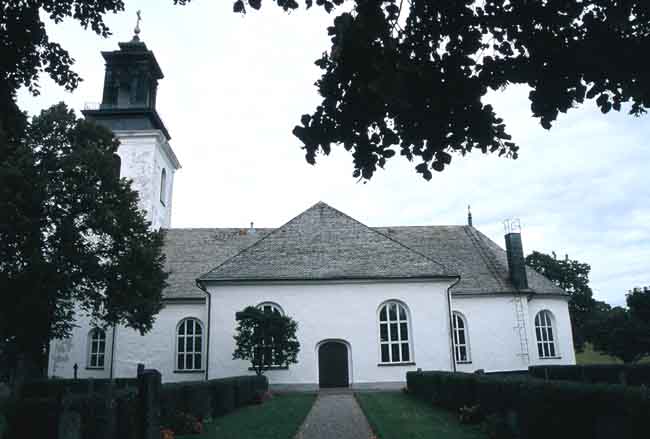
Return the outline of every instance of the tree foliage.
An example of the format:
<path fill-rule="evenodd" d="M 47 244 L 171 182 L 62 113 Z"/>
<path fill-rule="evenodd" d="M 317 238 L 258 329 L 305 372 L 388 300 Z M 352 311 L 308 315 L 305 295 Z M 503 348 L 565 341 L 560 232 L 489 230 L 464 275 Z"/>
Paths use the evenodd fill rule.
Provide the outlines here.
<path fill-rule="evenodd" d="M 594 314 L 598 307 L 606 304 L 599 305 L 593 297 L 593 293 L 589 285 L 589 275 L 591 268 L 588 264 L 570 259 L 566 254 L 564 259 L 558 259 L 554 251 L 551 255 L 535 251 L 526 257 L 526 264 L 550 280 L 569 294 L 569 309 L 572 325 L 574 346 L 580 352 L 583 348 L 585 343 L 590 337 L 588 323 L 594 318 Z"/>
<path fill-rule="evenodd" d="M 597 309 L 587 324 L 588 330 L 592 335 L 590 339 L 596 350 L 618 358 L 627 363 L 636 362 L 650 354 L 650 288 L 645 287 L 631 289 L 626 296 L 627 308 L 619 307 L 601 307 Z"/>
<path fill-rule="evenodd" d="M 318 154 L 329 154 L 333 145 L 340 144 L 353 156 L 355 178 L 370 179 L 375 171 L 398 153 L 416 164 L 415 168 L 426 180 L 452 162 L 452 154 L 465 154 L 475 149 L 516 159 L 519 149 L 507 132 L 505 123 L 483 99 L 488 92 L 518 83 L 530 86 L 531 112 L 548 129 L 560 114 L 593 98 L 603 112 L 620 111 L 627 102 L 630 114 L 639 115 L 650 106 L 650 61 L 642 55 L 650 50 L 650 3 L 645 0 L 435 0 L 303 0 L 307 9 L 315 4 L 336 16 L 328 30 L 333 46 L 315 62 L 324 72 L 316 84 L 323 99 L 312 114 L 304 114 L 293 132 L 303 143 L 308 163 L 315 163 Z M 41 15 L 58 22 L 70 17 L 101 36 L 110 35 L 103 15 L 124 10 L 123 0 L 7 0 L 0 5 L 0 131 L 12 129 L 11 116 L 16 114 L 15 91 L 22 85 L 37 93 L 39 75 L 45 73 L 67 89 L 74 89 L 81 78 L 72 70 L 73 60 L 66 50 L 48 37 Z M 262 0 L 234 0 L 232 9 L 238 13 L 261 8 Z M 300 7 L 298 0 L 266 0 L 288 11 Z M 186 4 L 191 0 L 173 0 L 173 4 Z"/>
<path fill-rule="evenodd" d="M 294 320 L 275 311 L 264 311 L 254 307 L 250 306 L 236 314 L 238 324 L 235 337 L 236 346 L 232 359 L 241 359 L 250 361 L 253 368 L 258 375 L 275 366 L 285 366 L 296 363 L 300 347 L 296 336 L 297 324 Z"/>
<path fill-rule="evenodd" d="M 500 89 L 512 84 L 527 84 L 531 89 L 529 96 L 532 113 L 547 130 L 560 114 L 590 99 L 595 99 L 602 112 L 620 111 L 624 103 L 631 102 L 630 113 L 639 116 L 650 104 L 650 62 L 641 55 L 650 49 L 650 3 L 646 0 L 484 0 L 315 0 L 326 12 L 340 11 L 328 31 L 333 45 L 315 63 L 324 71 L 316 86 L 324 99 L 311 115 L 304 115 L 293 133 L 304 143 L 307 162 L 314 164 L 318 153 L 329 154 L 333 144 L 340 144 L 353 155 L 354 176 L 367 179 L 397 153 L 416 163 L 415 170 L 428 180 L 433 176 L 431 170 L 442 171 L 451 161 L 452 153 L 465 154 L 475 149 L 513 158 L 517 158 L 518 146 L 513 143 L 503 121 L 483 99 L 488 91 Z M 235 0 L 234 12 L 261 8 L 262 0 Z M 273 0 L 286 11 L 300 7 L 297 0 Z M 305 0 L 303 6 L 312 7 L 314 0 Z"/>
<path fill-rule="evenodd" d="M 2 143 L 0 169 L 0 311 L 0 340 L 14 351 L 37 357 L 46 352 L 49 339 L 70 336 L 77 311 L 90 315 L 97 326 L 120 324 L 145 332 L 151 328 L 156 314 L 161 308 L 162 292 L 167 274 L 163 271 L 162 234 L 151 231 L 142 211 L 138 207 L 138 196 L 126 179 L 120 179 L 115 157 L 118 143 L 107 129 L 77 118 L 64 104 L 59 104 L 34 117 L 26 128 L 22 141 Z"/>

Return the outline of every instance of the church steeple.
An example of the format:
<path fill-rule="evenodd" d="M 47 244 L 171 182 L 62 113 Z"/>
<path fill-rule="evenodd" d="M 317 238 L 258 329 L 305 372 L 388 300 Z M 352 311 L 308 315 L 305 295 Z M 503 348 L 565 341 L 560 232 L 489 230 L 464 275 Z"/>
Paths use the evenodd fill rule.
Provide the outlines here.
<path fill-rule="evenodd" d="M 86 105 L 83 114 L 87 117 L 114 130 L 143 129 L 160 129 L 169 141 L 170 135 L 156 111 L 156 100 L 158 81 L 164 77 L 161 69 L 153 53 L 139 37 L 140 29 L 140 11 L 138 11 L 138 21 L 131 41 L 118 43 L 120 49 L 113 51 L 103 51 L 102 55 L 106 62 L 102 102 L 98 105 Z"/>
<path fill-rule="evenodd" d="M 140 39 L 140 13 L 138 10 L 138 20 L 131 41 L 119 43 L 119 50 L 102 52 L 105 62 L 105 76 L 101 104 L 87 105 L 82 113 L 89 119 L 112 130 L 120 144 L 117 153 L 120 158 L 120 176 L 132 180 L 132 187 L 139 192 L 139 206 L 146 212 L 146 216 L 154 229 L 170 227 L 173 183 L 175 171 L 180 168 L 180 164 L 169 143 L 170 136 L 156 110 L 156 100 L 158 81 L 163 78 L 163 74 L 154 55 Z"/>

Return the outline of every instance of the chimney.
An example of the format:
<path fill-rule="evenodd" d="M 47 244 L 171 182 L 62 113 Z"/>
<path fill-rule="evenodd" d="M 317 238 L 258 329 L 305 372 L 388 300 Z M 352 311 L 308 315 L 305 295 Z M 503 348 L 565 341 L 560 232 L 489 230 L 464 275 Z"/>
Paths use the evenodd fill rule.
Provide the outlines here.
<path fill-rule="evenodd" d="M 507 258 L 510 278 L 514 286 L 519 290 L 528 289 L 528 284 L 521 235 L 521 227 L 519 219 L 512 219 L 504 221 Z"/>
<path fill-rule="evenodd" d="M 467 221 L 467 225 L 471 227 L 473 226 L 473 222 L 471 210 L 471 206 L 469 204 L 468 206 L 468 212 Z"/>
<path fill-rule="evenodd" d="M 256 233 L 256 229 L 254 227 L 254 222 L 252 222 L 251 221 L 250 226 L 248 233 L 251 235 L 255 235 Z"/>

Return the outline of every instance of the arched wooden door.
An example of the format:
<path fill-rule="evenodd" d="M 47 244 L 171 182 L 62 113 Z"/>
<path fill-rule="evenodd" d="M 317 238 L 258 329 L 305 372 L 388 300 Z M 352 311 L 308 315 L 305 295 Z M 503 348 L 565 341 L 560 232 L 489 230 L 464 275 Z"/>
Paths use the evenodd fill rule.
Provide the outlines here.
<path fill-rule="evenodd" d="M 344 343 L 333 341 L 322 343 L 318 351 L 319 373 L 319 384 L 321 388 L 342 387 L 348 387 L 349 383 L 348 362 L 348 354 L 347 347 Z"/>

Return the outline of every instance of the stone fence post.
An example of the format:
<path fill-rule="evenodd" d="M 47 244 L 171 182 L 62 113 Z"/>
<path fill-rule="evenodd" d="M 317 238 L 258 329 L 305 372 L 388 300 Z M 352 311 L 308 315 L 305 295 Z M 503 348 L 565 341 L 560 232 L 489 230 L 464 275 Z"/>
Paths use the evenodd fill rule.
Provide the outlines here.
<path fill-rule="evenodd" d="M 139 439 L 160 439 L 160 414 L 161 374 L 157 370 L 149 369 L 144 369 L 138 376 L 138 389 L 139 417 L 138 421 L 139 425 Z"/>

